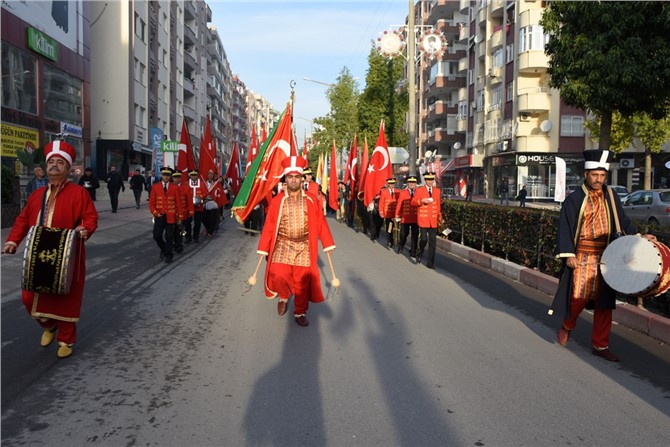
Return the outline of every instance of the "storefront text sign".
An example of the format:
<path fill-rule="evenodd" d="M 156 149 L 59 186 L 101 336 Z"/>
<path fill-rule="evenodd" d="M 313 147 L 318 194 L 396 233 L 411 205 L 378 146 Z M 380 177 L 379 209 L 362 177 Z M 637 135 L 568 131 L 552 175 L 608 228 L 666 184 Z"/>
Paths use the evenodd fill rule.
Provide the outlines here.
<path fill-rule="evenodd" d="M 17 158 L 16 150 L 23 149 L 29 152 L 31 152 L 37 148 L 39 143 L 39 135 L 37 130 L 8 125 L 3 123 L 1 127 L 1 153 L 2 157 L 8 157 Z"/>

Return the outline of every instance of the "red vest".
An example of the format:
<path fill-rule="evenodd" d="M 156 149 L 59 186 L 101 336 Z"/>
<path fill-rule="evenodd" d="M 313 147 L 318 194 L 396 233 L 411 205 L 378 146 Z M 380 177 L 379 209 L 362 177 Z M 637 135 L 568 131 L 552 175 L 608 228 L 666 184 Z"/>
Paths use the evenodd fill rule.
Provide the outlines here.
<path fill-rule="evenodd" d="M 396 210 L 396 215 L 394 216 L 401 218 L 401 223 L 417 223 L 417 215 L 418 207 L 411 204 L 412 197 L 410 194 L 410 189 L 408 188 L 401 191 L 397 201 Z M 415 187 L 414 192 L 414 196 L 417 190 Z"/>
<path fill-rule="evenodd" d="M 391 190 L 387 187 L 380 189 L 379 210 L 380 216 L 383 218 L 394 218 L 396 214 L 396 205 L 399 194 L 399 192 L 395 187 L 391 195 Z"/>
<path fill-rule="evenodd" d="M 419 227 L 426 228 L 438 228 L 438 222 L 441 211 L 440 200 L 440 189 L 436 187 L 432 187 L 432 194 L 429 194 L 427 185 L 425 185 L 419 188 L 416 188 L 412 204 L 418 207 L 417 223 Z M 423 204 L 423 199 L 433 197 L 433 203 Z"/>
<path fill-rule="evenodd" d="M 167 191 L 164 190 L 163 186 L 163 182 L 158 182 L 153 184 L 150 194 L 149 207 L 152 214 L 156 217 L 165 214 L 167 217 L 167 221 L 169 224 L 173 224 L 177 222 L 177 220 L 181 220 L 182 210 L 182 205 L 179 196 L 179 187 L 172 183 L 168 183 Z"/>

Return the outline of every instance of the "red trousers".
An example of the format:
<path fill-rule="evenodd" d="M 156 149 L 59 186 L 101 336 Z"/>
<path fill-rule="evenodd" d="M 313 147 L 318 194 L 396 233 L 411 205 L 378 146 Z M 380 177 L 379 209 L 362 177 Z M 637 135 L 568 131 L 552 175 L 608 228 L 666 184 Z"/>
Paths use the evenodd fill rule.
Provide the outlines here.
<path fill-rule="evenodd" d="M 76 323 L 48 318 L 36 318 L 36 320 L 40 326 L 46 330 L 50 330 L 56 327 L 58 328 L 56 341 L 68 344 L 74 344 L 76 341 Z M 32 304 L 32 299 L 23 299 L 22 301 L 29 314 L 31 314 Z"/>
<path fill-rule="evenodd" d="M 309 267 L 302 267 L 279 263 L 272 263 L 268 280 L 271 289 L 277 293 L 280 299 L 287 300 L 294 294 L 294 314 L 299 315 L 306 314 L 309 304 L 311 284 L 310 285 Z"/>
<path fill-rule="evenodd" d="M 604 349 L 609 347 L 609 335 L 611 330 L 612 318 L 612 309 L 600 309 L 598 301 L 595 301 L 595 306 L 593 319 L 592 338 L 592 344 L 595 349 Z M 572 330 L 575 328 L 577 319 L 587 303 L 587 299 L 576 299 L 572 298 L 570 305 L 570 316 L 563 321 L 563 325 L 566 330 Z"/>

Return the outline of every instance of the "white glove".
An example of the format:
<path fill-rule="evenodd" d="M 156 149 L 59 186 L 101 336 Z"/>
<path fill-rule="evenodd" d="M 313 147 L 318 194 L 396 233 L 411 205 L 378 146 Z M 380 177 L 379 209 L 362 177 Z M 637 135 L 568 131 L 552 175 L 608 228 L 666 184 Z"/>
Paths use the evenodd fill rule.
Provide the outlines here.
<path fill-rule="evenodd" d="M 374 209 L 374 202 L 371 202 L 368 206 L 367 208 L 368 212 L 372 212 Z"/>

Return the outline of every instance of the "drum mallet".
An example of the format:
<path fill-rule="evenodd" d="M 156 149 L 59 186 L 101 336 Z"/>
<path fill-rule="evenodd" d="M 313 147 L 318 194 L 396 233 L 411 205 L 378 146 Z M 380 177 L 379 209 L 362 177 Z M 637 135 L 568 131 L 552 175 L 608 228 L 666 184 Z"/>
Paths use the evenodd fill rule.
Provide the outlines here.
<path fill-rule="evenodd" d="M 340 281 L 336 276 L 334 270 L 332 261 L 331 256 L 331 252 L 329 251 L 327 252 L 326 252 L 328 259 L 332 275 L 332 280 L 331 282 L 332 286 L 339 290 L 340 285 Z"/>
<path fill-rule="evenodd" d="M 255 270 L 252 276 L 247 281 L 250 286 L 254 286 L 256 284 L 257 280 L 257 274 L 260 268 L 260 266 L 265 255 L 259 255 L 259 259 Z"/>

